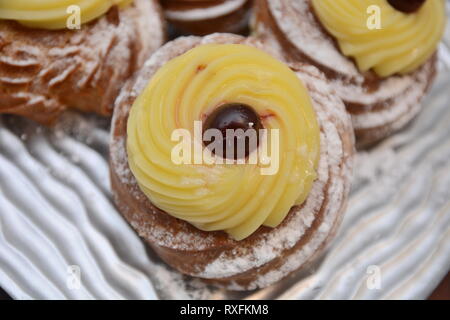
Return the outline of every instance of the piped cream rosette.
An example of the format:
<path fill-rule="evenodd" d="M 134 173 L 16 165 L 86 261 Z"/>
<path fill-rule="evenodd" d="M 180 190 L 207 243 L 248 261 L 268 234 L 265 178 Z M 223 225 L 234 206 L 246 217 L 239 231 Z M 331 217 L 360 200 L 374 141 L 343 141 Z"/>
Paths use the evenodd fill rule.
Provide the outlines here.
<path fill-rule="evenodd" d="M 81 24 L 91 21 L 105 14 L 112 6 L 116 5 L 123 6 L 132 2 L 134 0 L 0 0 L 0 19 L 14 20 L 26 26 L 45 29 L 63 29 L 67 27 L 67 21 L 71 14 L 79 14 Z M 78 10 L 73 10 L 75 8 Z"/>
<path fill-rule="evenodd" d="M 316 178 L 316 168 L 320 152 L 319 128 L 307 89 L 294 73 L 285 65 L 269 55 L 253 47 L 237 44 L 220 45 L 210 44 L 197 47 L 170 61 L 157 72 L 132 107 L 128 121 L 127 134 L 127 148 L 129 164 L 140 188 L 154 205 L 175 217 L 184 220 L 205 231 L 223 230 L 236 240 L 245 239 L 261 226 L 275 227 L 281 223 L 293 206 L 302 204 L 308 196 L 313 182 Z M 263 148 L 267 150 L 279 150 L 278 155 L 268 154 L 273 159 L 277 156 L 279 163 L 277 171 L 269 175 L 260 174 L 266 164 L 238 164 L 235 159 L 232 163 L 212 164 L 207 161 L 195 164 L 195 158 L 205 160 L 208 153 L 202 141 L 192 140 L 192 164 L 180 164 L 173 160 L 173 151 L 180 143 L 173 140 L 173 133 L 180 129 L 186 130 L 195 138 L 195 121 L 202 121 L 217 108 L 225 103 L 239 103 L 251 106 L 259 116 L 264 127 L 267 131 L 267 141 L 259 145 L 255 152 Z M 278 129 L 278 141 L 272 141 L 271 129 Z M 277 148 L 272 148 L 272 143 L 277 143 Z"/>
<path fill-rule="evenodd" d="M 365 71 L 372 69 L 380 76 L 385 77 L 398 73 L 405 74 L 415 70 L 426 62 L 435 52 L 444 32 L 446 21 L 445 0 L 427 0 L 417 12 L 411 13 L 405 13 L 397 10 L 389 4 L 388 0 L 311 0 L 314 10 L 321 23 L 330 34 L 335 37 L 343 54 L 354 58 L 360 70 Z"/>

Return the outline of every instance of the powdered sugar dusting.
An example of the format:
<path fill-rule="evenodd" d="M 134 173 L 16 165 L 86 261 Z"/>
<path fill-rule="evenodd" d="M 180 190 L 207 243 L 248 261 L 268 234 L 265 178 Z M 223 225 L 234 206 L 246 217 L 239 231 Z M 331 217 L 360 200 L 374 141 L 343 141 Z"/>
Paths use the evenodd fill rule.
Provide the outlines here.
<path fill-rule="evenodd" d="M 311 259 L 322 249 L 339 222 L 348 192 L 351 176 L 353 141 L 351 122 L 342 102 L 327 84 L 323 75 L 313 66 L 296 65 L 296 70 L 300 78 L 308 86 L 321 128 L 321 155 L 317 179 L 314 184 L 310 195 L 301 208 L 295 208 L 280 226 L 258 236 L 251 246 L 247 246 L 244 241 L 227 249 L 203 268 L 199 268 L 189 274 L 202 278 L 213 279 L 230 277 L 261 267 L 285 254 L 287 250 L 293 249 L 307 232 L 312 234 L 308 243 L 295 249 L 289 254 L 296 257 L 287 259 L 276 272 L 267 272 L 259 274 L 252 283 L 239 289 L 251 289 L 273 283 Z M 113 125 L 128 112 L 132 98 L 141 92 L 154 72 L 172 58 L 200 44 L 207 43 L 245 43 L 262 48 L 264 44 L 253 38 L 245 39 L 241 37 L 227 34 L 215 34 L 203 38 L 191 37 L 180 38 L 167 44 L 155 53 L 148 61 L 139 75 L 120 97 L 113 121 Z M 208 249 L 213 243 L 213 235 L 206 236 L 182 230 L 174 234 L 168 233 L 166 226 L 160 227 L 148 222 L 143 222 L 139 214 L 131 214 L 131 223 L 141 236 L 158 246 L 180 250 L 195 251 Z M 127 163 L 124 137 L 117 136 L 113 127 L 111 162 L 116 174 L 123 184 L 130 183 L 132 176 Z M 235 282 L 230 288 L 238 289 L 239 285 Z M 320 211 L 322 216 L 321 221 L 316 221 Z"/>
<path fill-rule="evenodd" d="M 322 32 L 315 19 L 313 14 L 310 9 L 309 0 L 272 0 L 267 2 L 270 9 L 280 28 L 286 35 L 293 45 L 320 64 L 331 69 L 335 69 L 339 72 L 347 76 L 354 77 L 358 77 L 359 73 L 353 62 L 342 55 L 336 48 L 332 40 Z"/>
<path fill-rule="evenodd" d="M 50 31 L 25 28 L 14 22 L 4 21 L 0 22 L 0 84 L 4 89 L 0 94 L 0 112 L 19 114 L 45 124 L 50 123 L 68 108 L 75 108 L 85 111 L 96 112 L 103 115 L 111 114 L 114 101 L 122 85 L 129 77 L 147 58 L 154 50 L 161 46 L 164 40 L 163 23 L 156 1 L 137 0 L 129 6 L 119 9 L 114 7 L 105 15 L 75 31 L 67 30 Z M 13 82 L 20 78 L 20 84 Z"/>
<path fill-rule="evenodd" d="M 403 125 L 416 116 L 421 109 L 420 101 L 429 84 L 428 83 L 429 75 L 432 68 L 431 60 L 419 70 L 414 77 L 409 77 L 410 84 L 403 93 L 404 94 L 394 97 L 390 104 L 394 105 L 394 108 L 386 108 L 381 110 L 362 113 L 353 115 L 353 122 L 355 129 L 382 126 L 392 122 L 398 119 L 405 119 L 393 124 L 397 129 L 402 127 Z"/>
<path fill-rule="evenodd" d="M 224 16 L 233 12 L 237 10 L 243 6 L 248 0 L 227 0 L 229 1 L 220 2 L 216 5 L 202 8 L 194 9 L 181 9 L 183 10 L 167 9 L 165 10 L 165 14 L 168 19 L 182 21 L 192 21 L 212 19 Z"/>
<path fill-rule="evenodd" d="M 305 57 L 327 73 L 332 84 L 339 96 L 348 105 L 348 109 L 352 116 L 354 128 L 359 132 L 363 132 L 365 136 L 358 136 L 360 144 L 368 144 L 384 137 L 401 128 L 417 115 L 421 111 L 420 102 L 429 87 L 435 72 L 435 58 L 431 59 L 420 68 L 410 74 L 404 75 L 394 75 L 384 79 L 377 79 L 375 87 L 371 88 L 367 86 L 368 75 L 360 73 L 353 61 L 342 55 L 332 38 L 324 31 L 315 18 L 310 5 L 310 0 L 278 0 L 270 1 L 264 0 L 269 11 L 269 19 L 260 13 L 256 15 L 255 29 L 258 36 L 267 44 L 284 54 L 284 58 L 294 64 Z M 288 42 L 294 49 L 284 47 L 283 41 Z M 264 5 L 259 10 L 264 13 Z M 297 50 L 300 55 L 292 52 Z M 276 27 L 280 30 L 272 30 Z M 276 32 L 282 32 L 281 36 Z"/>

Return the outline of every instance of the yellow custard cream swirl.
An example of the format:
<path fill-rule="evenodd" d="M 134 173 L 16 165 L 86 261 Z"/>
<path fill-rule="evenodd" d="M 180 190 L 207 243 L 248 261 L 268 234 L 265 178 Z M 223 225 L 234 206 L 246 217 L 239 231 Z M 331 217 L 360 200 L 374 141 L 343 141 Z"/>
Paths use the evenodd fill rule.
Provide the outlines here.
<path fill-rule="evenodd" d="M 336 39 L 343 54 L 354 58 L 361 72 L 372 70 L 382 77 L 386 77 L 395 74 L 405 74 L 413 71 L 426 62 L 435 52 L 443 34 L 446 22 L 446 15 L 445 0 L 427 0 L 417 12 L 411 13 L 404 13 L 395 9 L 391 6 L 387 0 L 312 0 L 312 4 L 317 17 L 328 32 Z M 377 29 L 377 21 L 381 23 Z"/>
<path fill-rule="evenodd" d="M 130 167 L 141 189 L 153 204 L 173 216 L 188 222 L 204 231 L 226 231 L 233 239 L 240 240 L 246 238 L 263 225 L 273 227 L 279 225 L 293 206 L 302 204 L 307 197 L 316 178 L 316 168 L 320 152 L 319 129 L 317 121 L 307 89 L 292 71 L 285 65 L 264 52 L 250 46 L 235 44 L 225 45 L 207 44 L 195 48 L 167 63 L 155 74 L 145 89 L 132 106 L 128 122 L 127 152 Z M 270 174 L 263 174 L 261 169 L 269 166 L 268 162 L 237 164 L 234 158 L 231 164 L 211 164 L 203 143 L 201 135 L 199 140 L 195 140 L 196 121 L 200 123 L 218 107 L 227 103 L 238 103 L 251 106 L 261 119 L 263 127 L 268 130 L 266 142 L 259 145 L 250 155 L 264 147 L 274 162 L 278 155 L 279 162 L 278 169 Z M 192 135 L 192 163 L 175 164 L 171 153 L 181 140 L 174 140 L 172 135 L 175 129 L 185 129 Z M 272 138 L 271 129 L 278 129 L 279 139 Z M 270 153 L 275 142 L 279 148 L 277 155 Z M 200 165 L 194 159 L 204 159 Z"/>
<path fill-rule="evenodd" d="M 101 16 L 109 10 L 112 6 L 117 5 L 122 6 L 132 2 L 132 0 L 0 0 L 0 19 L 17 21 L 22 24 L 29 27 L 47 29 L 63 29 L 67 27 L 67 22 L 71 15 L 79 13 L 80 23 L 85 23 L 93 20 Z"/>

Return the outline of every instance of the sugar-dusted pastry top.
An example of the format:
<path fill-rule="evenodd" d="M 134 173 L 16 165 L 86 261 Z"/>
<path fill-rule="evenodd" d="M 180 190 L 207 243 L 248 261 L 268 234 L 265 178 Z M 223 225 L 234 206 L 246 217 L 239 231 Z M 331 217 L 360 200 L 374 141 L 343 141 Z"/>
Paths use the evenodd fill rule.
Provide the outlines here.
<path fill-rule="evenodd" d="M 70 10 L 70 6 L 77 6 L 79 9 L 81 23 L 85 23 L 93 20 L 105 14 L 112 6 L 116 5 L 123 6 L 134 0 L 38 0 L 0 0 L 0 19 L 17 21 L 24 25 L 35 28 L 50 29 L 61 29 L 66 28 L 68 19 L 75 11 Z"/>
<path fill-rule="evenodd" d="M 385 77 L 395 74 L 404 74 L 414 71 L 428 60 L 436 50 L 444 31 L 446 22 L 445 5 L 445 0 L 426 0 L 421 6 L 417 6 L 413 12 L 407 10 L 400 5 L 402 1 L 382 0 L 311 0 L 316 15 L 323 26 L 336 39 L 341 50 L 344 55 L 354 58 L 360 70 L 364 72 L 372 69 L 380 76 Z"/>
<path fill-rule="evenodd" d="M 192 21 L 212 19 L 221 17 L 229 14 L 243 7 L 248 0 L 174 0 L 163 0 L 162 5 L 165 10 L 166 17 L 173 20 L 188 21 Z"/>
<path fill-rule="evenodd" d="M 316 176 L 316 169 L 320 153 L 319 128 L 308 91 L 292 70 L 269 55 L 253 47 L 237 44 L 205 44 L 197 47 L 170 61 L 157 71 L 142 93 L 133 104 L 128 121 L 127 149 L 129 165 L 141 189 L 153 204 L 174 217 L 184 220 L 205 231 L 224 230 L 237 240 L 245 239 L 262 225 L 274 227 L 284 220 L 292 206 L 303 203 L 308 196 Z M 200 141 L 194 141 L 200 148 L 192 147 L 191 164 L 181 164 L 173 161 L 173 150 L 179 142 L 172 140 L 175 129 L 187 129 L 195 138 L 195 121 L 203 121 L 225 104 L 249 105 L 258 116 L 265 130 L 279 129 L 279 140 L 267 133 L 267 143 L 262 142 L 248 156 L 254 155 L 264 146 L 270 151 L 278 140 L 279 169 L 268 175 L 263 175 L 261 169 L 267 166 L 261 162 L 240 164 L 234 159 L 229 163 L 218 164 L 209 162 L 214 156 L 204 150 L 208 148 Z M 195 156 L 207 158 L 201 163 L 195 164 Z"/>

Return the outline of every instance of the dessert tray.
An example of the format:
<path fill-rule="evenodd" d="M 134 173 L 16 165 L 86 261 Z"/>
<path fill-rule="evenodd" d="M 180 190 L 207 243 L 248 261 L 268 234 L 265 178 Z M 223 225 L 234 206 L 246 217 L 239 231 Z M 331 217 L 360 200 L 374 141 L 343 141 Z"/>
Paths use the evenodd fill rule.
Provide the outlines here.
<path fill-rule="evenodd" d="M 262 290 L 238 293 L 208 287 L 200 281 L 182 275 L 166 266 L 144 244 L 116 210 L 111 199 L 108 162 L 109 120 L 72 113 L 66 114 L 54 129 L 46 129 L 26 120 L 10 116 L 0 116 L 0 285 L 15 299 L 315 299 L 425 299 L 450 269 L 450 69 L 450 32 L 448 32 L 440 49 L 440 72 L 434 87 L 424 102 L 425 109 L 416 121 L 407 128 L 370 150 L 358 153 L 352 193 L 344 220 L 335 239 L 324 257 L 309 269 Z"/>

